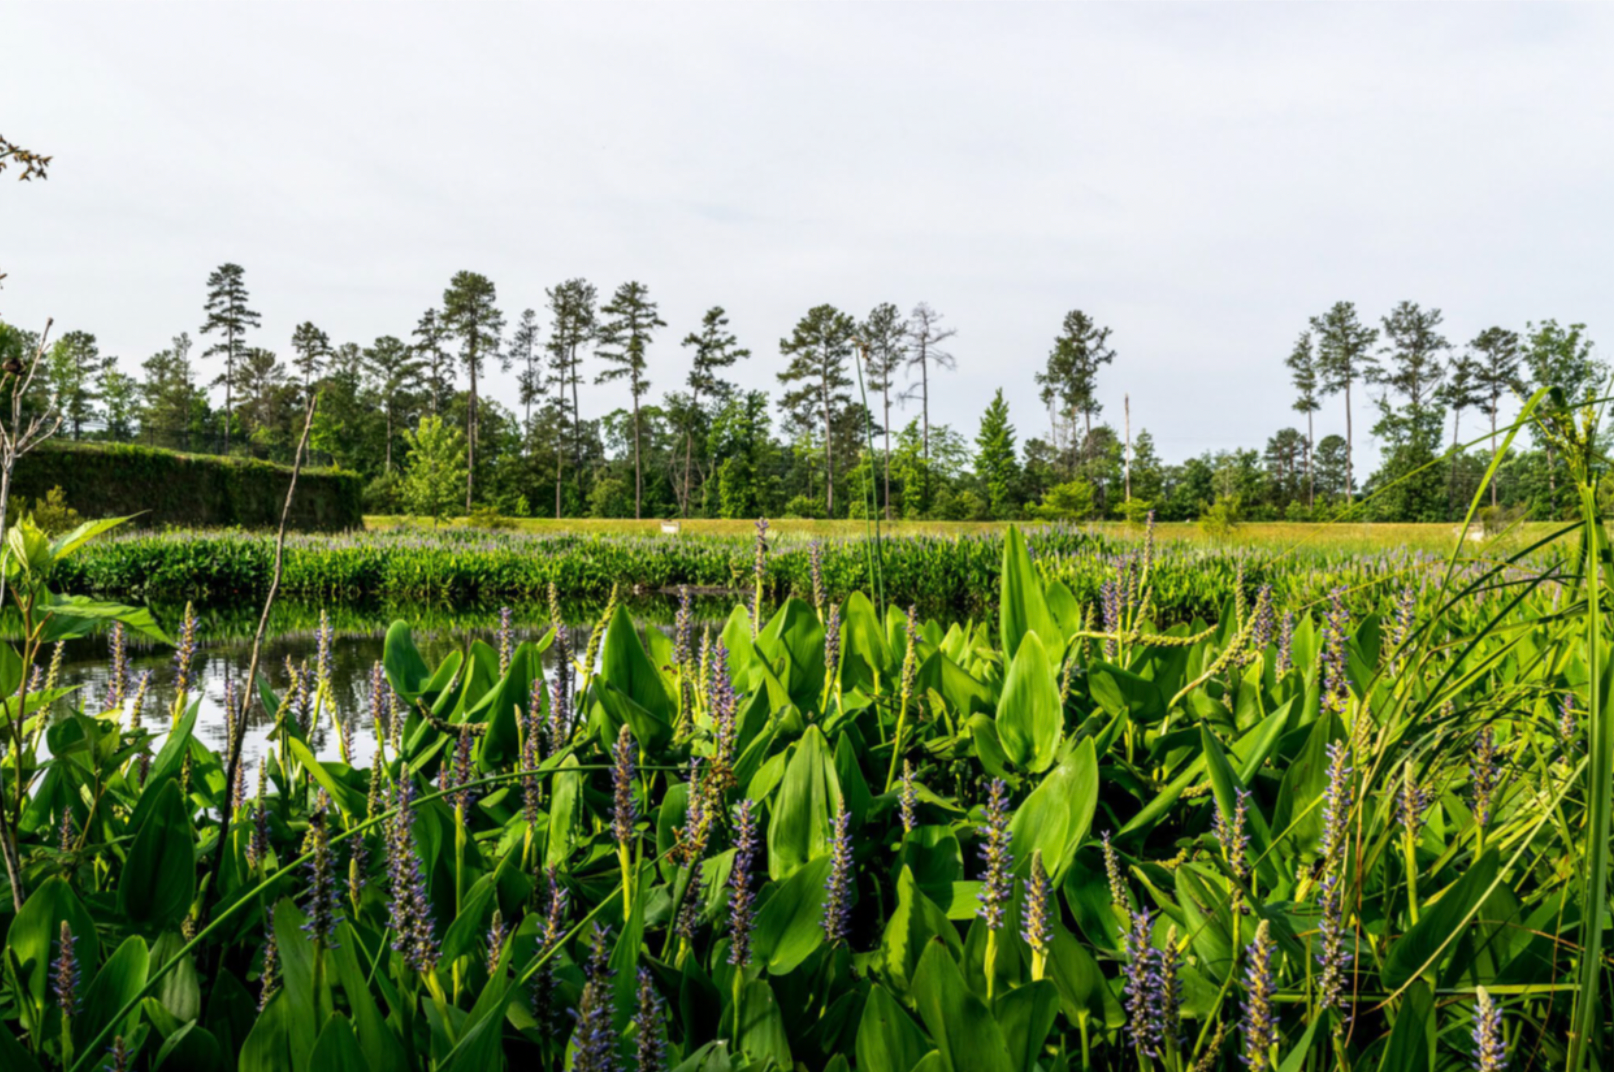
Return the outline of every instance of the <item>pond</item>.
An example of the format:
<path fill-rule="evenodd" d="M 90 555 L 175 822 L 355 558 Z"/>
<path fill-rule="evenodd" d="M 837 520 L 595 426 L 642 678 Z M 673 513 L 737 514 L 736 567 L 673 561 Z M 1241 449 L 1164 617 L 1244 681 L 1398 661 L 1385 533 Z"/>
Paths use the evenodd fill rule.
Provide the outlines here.
<path fill-rule="evenodd" d="M 331 608 L 331 696 L 349 730 L 354 763 L 365 766 L 375 751 L 376 728 L 371 697 L 371 673 L 383 656 L 385 632 L 394 620 L 409 622 L 417 648 L 430 667 L 477 639 L 498 647 L 499 608 L 393 605 Z M 208 747 L 222 753 L 227 742 L 224 713 L 226 689 L 238 687 L 248 674 L 256 614 L 227 608 L 199 609 L 198 650 L 192 662 L 190 694 L 200 704 L 195 736 Z M 313 668 L 317 661 L 319 606 L 282 602 L 272 617 L 260 657 L 259 674 L 279 694 L 291 678 L 291 668 Z M 132 697 L 144 674 L 150 676 L 138 719 L 146 729 L 162 733 L 171 715 L 176 692 L 174 648 L 145 641 L 129 642 L 129 699 L 122 708 L 125 723 L 134 715 Z M 65 642 L 58 684 L 79 689 L 98 710 L 113 678 L 107 635 L 102 634 Z M 266 748 L 275 716 L 260 705 L 253 706 L 242 747 L 247 773 L 253 777 Z M 550 628 L 549 608 L 532 605 L 512 609 L 512 643 L 541 638 Z M 670 631 L 675 604 L 658 600 L 634 603 L 630 608 L 640 628 Z M 602 608 L 564 607 L 563 612 L 579 653 Z M 328 716 L 323 716 L 310 741 L 321 760 L 341 760 L 340 742 Z M 184 608 L 153 608 L 160 623 L 172 634 L 177 632 Z M 722 628 L 715 606 L 701 608 L 696 621 Z M 554 677 L 554 653 L 544 652 L 545 673 Z"/>

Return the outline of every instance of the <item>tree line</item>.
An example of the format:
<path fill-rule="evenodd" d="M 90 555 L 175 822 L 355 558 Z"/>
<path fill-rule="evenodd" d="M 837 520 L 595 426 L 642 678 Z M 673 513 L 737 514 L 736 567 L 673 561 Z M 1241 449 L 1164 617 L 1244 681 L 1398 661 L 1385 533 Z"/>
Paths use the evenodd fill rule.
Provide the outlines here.
<path fill-rule="evenodd" d="M 969 434 L 930 419 L 931 390 L 957 365 L 954 328 L 929 304 L 879 304 L 861 318 L 828 304 L 813 306 L 778 343 L 777 393 L 743 389 L 728 378 L 737 364 L 758 360 L 733 332 L 723 306 L 712 306 L 672 349 L 657 302 L 643 282 L 626 281 L 606 295 L 581 277 L 545 289 L 543 304 L 507 318 L 492 279 L 459 271 L 409 331 L 340 344 L 310 320 L 294 327 L 286 356 L 263 345 L 261 323 L 240 265 L 224 264 L 208 276 L 196 341 L 183 331 L 131 374 L 85 330 L 70 330 L 52 342 L 30 406 L 58 408 L 67 435 L 289 459 L 310 391 L 322 392 L 311 441 L 325 461 L 366 477 L 367 510 L 439 516 L 482 509 L 515 516 L 722 517 L 787 516 L 988 519 L 1142 516 L 1191 520 L 1217 504 L 1223 517 L 1325 519 L 1351 506 L 1385 520 L 1439 521 L 1460 515 L 1489 462 L 1508 407 L 1539 385 L 1557 385 L 1573 402 L 1599 392 L 1608 376 L 1581 324 L 1488 328 L 1460 348 L 1444 338 L 1442 311 L 1403 301 L 1371 325 L 1346 301 L 1310 319 L 1285 361 L 1305 428 L 1281 427 L 1259 448 L 1206 453 L 1174 464 L 1160 459 L 1150 432 L 1104 422 L 1098 379 L 1117 360 L 1111 330 L 1080 309 L 1067 312 L 1036 376 L 1046 433 L 1021 440 L 1000 390 Z M 1544 517 L 1562 512 L 1562 460 L 1531 439 L 1508 454 L 1491 489 L 1492 505 Z M 1378 467 L 1362 481 L 1354 466 L 1363 405 L 1381 449 Z M 606 413 L 585 414 L 580 401 L 583 383 L 614 385 L 621 403 Z M 1488 426 L 1493 450 L 1455 451 L 1467 411 Z M 1328 404 L 1342 405 L 1346 434 L 1315 438 L 1315 416 Z M 9 357 L 37 345 L 27 331 L 0 323 L 0 347 Z M 681 382 L 655 396 L 651 375 L 686 353 Z M 492 367 L 515 375 L 515 392 L 490 393 L 488 375 Z"/>

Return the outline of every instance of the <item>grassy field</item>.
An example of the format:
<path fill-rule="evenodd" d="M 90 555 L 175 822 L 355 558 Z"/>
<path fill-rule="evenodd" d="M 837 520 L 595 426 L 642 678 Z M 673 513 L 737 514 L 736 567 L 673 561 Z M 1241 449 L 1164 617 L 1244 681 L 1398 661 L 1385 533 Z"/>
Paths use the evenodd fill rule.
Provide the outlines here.
<path fill-rule="evenodd" d="M 1156 538 L 1163 542 L 1185 542 L 1221 548 L 1244 546 L 1277 552 L 1291 548 L 1363 555 L 1397 547 L 1446 555 L 1458 542 L 1458 524 L 1303 523 L 1277 522 L 1244 524 L 1225 535 L 1209 536 L 1197 522 L 1157 523 Z M 541 535 L 663 536 L 660 519 L 510 519 L 515 531 Z M 769 519 L 770 536 L 789 541 L 820 539 L 858 539 L 870 531 L 864 521 L 838 520 Z M 1004 532 L 1008 522 L 897 521 L 881 524 L 881 533 L 892 536 L 974 536 Z M 1476 527 L 1468 534 L 1471 550 L 1494 544 L 1515 548 L 1549 535 L 1554 527 L 1549 523 L 1525 523 L 1488 539 Z M 752 520 L 699 519 L 682 521 L 677 538 L 748 536 L 756 530 Z M 1122 522 L 1089 522 L 1075 527 L 1114 539 L 1143 539 L 1143 527 Z M 430 523 L 408 517 L 371 515 L 365 518 L 367 529 L 430 528 Z M 443 527 L 466 528 L 466 519 L 456 519 Z"/>

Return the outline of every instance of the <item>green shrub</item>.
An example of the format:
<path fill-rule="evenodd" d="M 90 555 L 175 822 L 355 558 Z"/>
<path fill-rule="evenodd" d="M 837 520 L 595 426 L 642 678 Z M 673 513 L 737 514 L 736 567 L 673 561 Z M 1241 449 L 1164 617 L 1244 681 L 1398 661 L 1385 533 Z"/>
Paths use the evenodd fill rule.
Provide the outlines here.
<path fill-rule="evenodd" d="M 1240 498 L 1234 496 L 1219 499 L 1205 508 L 1199 521 L 1199 527 L 1205 535 L 1215 537 L 1224 537 L 1232 534 L 1243 521 Z"/>
<path fill-rule="evenodd" d="M 821 500 L 805 495 L 797 495 L 790 499 L 786 504 L 783 517 L 794 519 L 822 519 L 825 513 L 824 504 Z"/>
<path fill-rule="evenodd" d="M 58 486 L 51 489 L 44 499 L 36 499 L 31 515 L 35 524 L 45 533 L 53 536 L 66 533 L 77 527 L 82 521 L 79 512 L 68 505 L 62 488 Z"/>
<path fill-rule="evenodd" d="M 147 527 L 186 526 L 273 528 L 279 524 L 291 471 L 289 467 L 252 459 L 187 454 L 143 446 L 52 441 L 19 460 L 11 489 L 18 502 L 47 497 L 56 487 L 83 517 L 135 516 L 134 524 Z M 300 531 L 340 531 L 363 527 L 362 482 L 356 473 L 304 468 L 299 476 L 289 526 Z"/>
<path fill-rule="evenodd" d="M 1036 517 L 1049 521 L 1079 521 L 1088 519 L 1093 514 L 1095 502 L 1095 491 L 1090 483 L 1081 478 L 1049 488 L 1045 495 L 1043 501 L 1034 508 L 1033 512 Z"/>

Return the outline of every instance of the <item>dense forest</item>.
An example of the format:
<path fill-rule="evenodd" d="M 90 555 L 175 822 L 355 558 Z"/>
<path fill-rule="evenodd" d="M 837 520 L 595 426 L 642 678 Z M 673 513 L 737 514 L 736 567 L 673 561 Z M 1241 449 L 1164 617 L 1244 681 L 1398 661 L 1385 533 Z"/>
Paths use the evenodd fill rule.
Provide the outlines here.
<path fill-rule="evenodd" d="M 580 278 L 547 289 L 543 306 L 506 315 L 493 280 L 462 270 L 413 326 L 367 342 L 336 342 L 312 321 L 297 325 L 285 353 L 266 347 L 243 268 L 226 263 L 208 277 L 196 337 L 184 330 L 133 370 L 101 349 L 93 332 L 75 327 L 49 339 L 29 407 L 58 407 L 66 436 L 288 460 L 299 440 L 310 395 L 320 395 L 310 442 L 318 460 L 364 477 L 368 511 L 439 516 L 482 510 L 519 517 L 866 517 L 872 510 L 893 519 L 1075 519 L 1135 516 L 1152 508 L 1161 520 L 1327 520 L 1345 511 L 1381 520 L 1443 521 L 1465 510 L 1520 399 L 1544 384 L 1562 388 L 1570 400 L 1593 397 L 1608 379 L 1583 326 L 1551 320 L 1485 330 L 1464 343 L 1445 337 L 1441 310 L 1404 301 L 1374 321 L 1343 301 L 1310 319 L 1283 364 L 1294 390 L 1295 419 L 1258 446 L 1166 462 L 1146 428 L 1129 434 L 1099 402 L 1100 381 L 1118 358 L 1112 331 L 1080 309 L 1067 313 L 1036 379 L 1045 408 L 1027 436 L 998 391 L 972 429 L 931 422 L 932 396 L 956 367 L 950 323 L 930 305 L 878 305 L 861 318 L 827 304 L 809 308 L 772 354 L 735 337 L 724 309 L 715 305 L 677 341 L 645 284 L 627 281 L 608 294 Z M 1555 517 L 1568 508 L 1569 484 L 1548 443 L 1522 435 L 1506 456 L 1489 493 L 1492 507 L 1523 517 Z M 736 365 L 767 360 L 777 374 L 778 391 L 743 390 L 728 379 Z M 39 346 L 37 335 L 0 321 L 0 357 L 25 359 Z M 615 385 L 622 404 L 607 413 L 585 413 L 578 388 L 589 382 Z M 1314 436 L 1315 415 L 1326 406 L 1342 408 L 1348 435 Z M 1381 447 L 1378 469 L 1364 475 L 1354 465 L 1366 429 Z M 516 391 L 496 397 L 488 377 L 493 368 L 515 375 Z M 655 396 L 650 388 L 676 366 L 683 381 Z"/>

